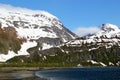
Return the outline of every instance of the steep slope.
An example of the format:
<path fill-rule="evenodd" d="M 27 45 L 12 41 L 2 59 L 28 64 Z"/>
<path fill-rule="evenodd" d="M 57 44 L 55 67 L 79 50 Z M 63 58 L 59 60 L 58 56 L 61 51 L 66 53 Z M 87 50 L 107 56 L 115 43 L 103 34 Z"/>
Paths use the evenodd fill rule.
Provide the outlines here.
<path fill-rule="evenodd" d="M 0 21 L 1 27 L 2 29 L 10 27 L 12 27 L 16 30 L 17 36 L 19 39 L 23 39 L 25 40 L 21 45 L 20 51 L 19 49 L 17 52 L 18 54 L 15 53 L 16 52 L 11 52 L 15 54 L 13 54 L 13 56 L 12 57 L 10 51 L 8 51 L 8 54 L 9 55 L 0 54 L 0 61 L 4 62 L 10 58 L 21 55 L 28 55 L 30 54 L 26 51 L 30 48 L 35 47 L 37 46 L 38 50 L 43 50 L 48 49 L 54 46 L 57 46 L 63 44 L 63 43 L 76 38 L 76 35 L 64 27 L 64 26 L 60 21 L 58 18 L 47 12 L 43 11 L 35 11 L 27 9 L 24 9 L 12 7 L 9 9 L 2 7 L 0 9 Z M 6 58 L 8 55 L 9 58 Z"/>

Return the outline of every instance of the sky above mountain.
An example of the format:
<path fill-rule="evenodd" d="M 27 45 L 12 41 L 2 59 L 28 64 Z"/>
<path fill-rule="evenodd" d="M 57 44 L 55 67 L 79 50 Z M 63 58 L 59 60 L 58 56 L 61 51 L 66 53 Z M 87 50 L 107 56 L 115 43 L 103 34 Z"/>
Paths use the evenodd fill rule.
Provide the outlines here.
<path fill-rule="evenodd" d="M 26 8 L 34 10 L 44 10 L 58 17 L 67 28 L 81 36 L 86 35 L 88 33 L 93 33 L 99 30 L 97 26 L 99 26 L 104 23 L 109 23 L 114 24 L 120 26 L 120 0 L 0 0 L 0 6 L 6 5 L 10 5 L 16 7 Z"/>

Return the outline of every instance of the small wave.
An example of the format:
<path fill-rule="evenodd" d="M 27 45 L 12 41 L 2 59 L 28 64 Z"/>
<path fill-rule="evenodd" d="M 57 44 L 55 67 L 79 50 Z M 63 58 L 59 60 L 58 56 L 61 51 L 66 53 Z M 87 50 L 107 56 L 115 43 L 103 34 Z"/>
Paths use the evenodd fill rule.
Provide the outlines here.
<path fill-rule="evenodd" d="M 42 79 L 40 80 L 52 80 L 44 76 L 41 76 L 43 75 L 39 73 L 41 72 L 35 72 L 35 76 L 39 77 L 40 78 Z"/>

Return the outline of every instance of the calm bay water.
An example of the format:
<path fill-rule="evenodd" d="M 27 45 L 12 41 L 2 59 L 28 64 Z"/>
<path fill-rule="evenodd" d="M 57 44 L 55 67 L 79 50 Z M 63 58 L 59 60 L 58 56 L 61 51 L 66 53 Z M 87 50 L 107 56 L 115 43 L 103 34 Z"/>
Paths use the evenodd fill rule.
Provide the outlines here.
<path fill-rule="evenodd" d="M 120 80 L 120 68 L 71 68 L 67 69 L 59 69 L 53 70 L 39 71 L 36 72 L 36 75 L 39 77 L 50 80 Z"/>

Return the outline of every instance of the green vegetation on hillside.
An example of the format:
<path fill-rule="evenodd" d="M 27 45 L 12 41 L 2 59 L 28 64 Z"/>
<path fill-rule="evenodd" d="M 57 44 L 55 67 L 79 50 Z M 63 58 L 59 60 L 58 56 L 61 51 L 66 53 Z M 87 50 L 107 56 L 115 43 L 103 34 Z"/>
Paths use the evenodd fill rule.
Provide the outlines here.
<path fill-rule="evenodd" d="M 19 56 L 14 58 L 10 60 L 8 60 L 8 63 L 22 64 L 25 66 L 31 66 L 48 67 L 76 67 L 79 63 L 82 66 L 103 66 L 99 63 L 101 62 L 108 66 L 120 66 L 119 62 L 120 60 L 120 53 L 119 55 L 120 51 L 119 52 L 120 48 L 119 46 L 114 46 L 110 48 L 107 48 L 103 46 L 104 47 L 99 47 L 98 49 L 94 49 L 90 51 L 88 51 L 88 47 L 92 47 L 97 45 L 91 45 L 91 46 L 87 44 L 84 44 L 86 45 L 80 47 L 76 46 L 72 47 L 74 46 L 63 46 L 61 48 L 52 48 L 48 50 L 46 50 L 41 53 L 36 50 L 36 52 L 31 54 L 30 56 Z M 98 62 L 98 64 L 94 64 L 91 62 L 88 61 L 92 60 Z M 61 49 L 62 49 L 64 49 L 65 52 L 61 52 L 63 51 Z M 111 62 L 112 64 L 112 65 L 110 64 Z M 31 52 L 33 52 L 32 50 Z M 26 65 L 24 65 L 25 63 Z M 82 50 L 84 51 L 81 51 Z"/>

